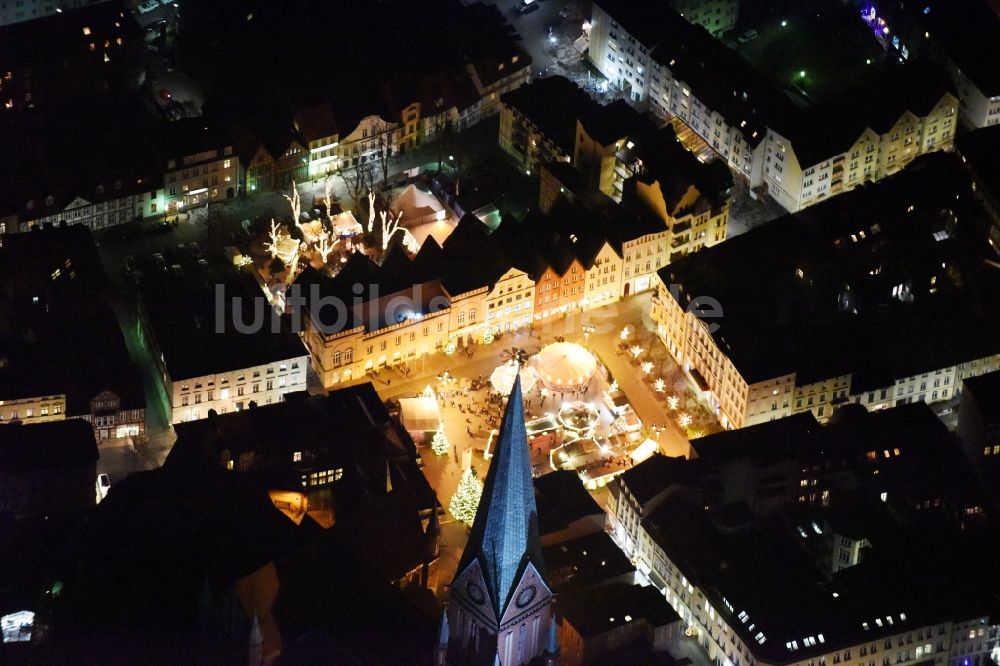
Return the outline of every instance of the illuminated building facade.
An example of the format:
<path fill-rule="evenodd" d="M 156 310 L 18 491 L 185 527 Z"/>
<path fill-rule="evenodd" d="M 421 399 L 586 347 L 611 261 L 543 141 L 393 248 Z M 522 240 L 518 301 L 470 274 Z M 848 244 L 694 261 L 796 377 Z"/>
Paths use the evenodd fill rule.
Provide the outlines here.
<path fill-rule="evenodd" d="M 728 31 L 735 27 L 739 9 L 739 0 L 671 0 L 670 5 L 683 17 L 691 23 L 705 28 L 713 37 L 720 38 Z"/>
<path fill-rule="evenodd" d="M 46 17 L 103 2 L 107 0 L 1 0 L 0 5 L 0 27 Z"/>
<path fill-rule="evenodd" d="M 125 184 L 120 180 L 106 186 L 100 184 L 91 192 L 66 199 L 58 200 L 52 195 L 37 199 L 30 199 L 26 204 L 21 215 L 20 231 L 27 231 L 36 226 L 55 225 L 64 222 L 71 224 L 81 224 L 96 230 L 132 221 L 162 216 L 164 209 L 164 190 L 154 182 L 140 180 L 136 183 Z"/>
<path fill-rule="evenodd" d="M 239 191 L 239 185 L 242 180 L 242 167 L 231 140 L 222 132 L 205 125 L 203 119 L 186 119 L 172 123 L 172 134 L 169 141 L 170 156 L 166 159 L 163 179 L 165 191 L 164 199 L 167 214 L 172 216 L 194 206 L 201 206 L 235 197 Z"/>
<path fill-rule="evenodd" d="M 261 326 L 251 328 L 255 312 L 268 312 L 269 307 L 252 277 L 244 274 L 241 279 L 227 282 L 214 292 L 171 279 L 159 283 L 152 281 L 145 282 L 140 305 L 140 326 L 161 376 L 168 403 L 165 407 L 172 424 L 205 418 L 210 410 L 222 414 L 248 409 L 252 402 L 261 406 L 280 402 L 286 393 L 306 390 L 309 356 L 298 337 L 287 330 L 287 324 L 272 328 L 272 322 L 263 317 Z"/>
<path fill-rule="evenodd" d="M 66 419 L 66 398 L 65 394 L 15 398 L 7 395 L 0 403 L 0 423 L 5 424 L 16 422 L 30 424 L 61 420 Z"/>
<path fill-rule="evenodd" d="M 631 103 L 665 120 L 676 118 L 706 141 L 723 162 L 755 188 L 761 188 L 792 213 L 865 182 L 878 180 L 899 170 L 919 154 L 951 148 L 956 128 L 958 101 L 946 72 L 930 66 L 908 64 L 859 89 L 842 94 L 840 99 L 799 109 L 735 53 L 698 28 L 694 28 L 667 7 L 659 8 L 655 17 L 626 1 L 604 0 L 593 8 L 590 61 L 610 80 L 623 89 Z"/>
<path fill-rule="evenodd" d="M 610 486 L 608 506 L 612 535 L 649 583 L 660 589 L 712 660 L 732 666 L 743 664 L 804 665 L 810 663 L 933 663 L 940 666 L 981 663 L 996 645 L 997 629 L 982 596 L 974 591 L 981 581 L 951 572 L 951 566 L 968 566 L 975 572 L 982 534 L 934 547 L 954 550 L 961 565 L 941 563 L 942 587 L 931 597 L 911 596 L 909 565 L 936 560 L 911 544 L 926 543 L 926 528 L 935 521 L 933 506 L 956 506 L 948 534 L 957 534 L 983 526 L 978 494 L 965 494 L 962 467 L 949 467 L 961 456 L 948 431 L 927 406 L 916 404 L 877 413 L 856 412 L 821 427 L 812 415 L 805 414 L 693 441 L 697 460 L 656 456 L 623 473 Z M 776 514 L 788 527 L 768 530 L 768 522 Z M 873 595 L 869 581 L 877 579 L 887 584 Z M 704 561 L 719 561 L 719 567 L 697 566 Z M 742 538 L 729 539 L 735 523 Z M 938 470 L 938 475 L 921 476 L 917 471 Z M 808 616 L 788 611 L 801 606 Z"/>

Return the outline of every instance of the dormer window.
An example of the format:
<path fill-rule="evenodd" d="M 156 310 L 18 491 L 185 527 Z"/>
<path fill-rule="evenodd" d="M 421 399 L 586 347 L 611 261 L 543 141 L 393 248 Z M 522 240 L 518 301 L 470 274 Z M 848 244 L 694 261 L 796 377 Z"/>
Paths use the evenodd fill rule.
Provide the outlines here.
<path fill-rule="evenodd" d="M 26 205 L 26 209 L 29 210 L 34 210 L 35 206 L 35 204 L 34 200 L 29 200 Z"/>
<path fill-rule="evenodd" d="M 46 206 L 50 206 L 54 204 L 54 198 L 52 195 L 48 195 L 45 200 L 45 204 Z"/>
<path fill-rule="evenodd" d="M 98 185 L 96 188 L 96 193 L 99 194 L 103 194 L 104 190 L 104 186 L 102 185 Z"/>

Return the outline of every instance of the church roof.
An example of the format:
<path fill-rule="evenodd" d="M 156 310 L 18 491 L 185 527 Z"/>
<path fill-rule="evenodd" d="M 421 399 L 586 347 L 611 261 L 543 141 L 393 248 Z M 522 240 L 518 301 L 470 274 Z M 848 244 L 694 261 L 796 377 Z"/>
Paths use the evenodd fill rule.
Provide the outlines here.
<path fill-rule="evenodd" d="M 498 443 L 485 480 L 483 494 L 459 568 L 462 572 L 475 558 L 479 561 L 497 617 L 502 617 L 512 591 L 529 560 L 543 576 L 543 569 L 531 467 L 529 459 L 520 382 L 519 376 L 515 381 L 501 424 Z"/>

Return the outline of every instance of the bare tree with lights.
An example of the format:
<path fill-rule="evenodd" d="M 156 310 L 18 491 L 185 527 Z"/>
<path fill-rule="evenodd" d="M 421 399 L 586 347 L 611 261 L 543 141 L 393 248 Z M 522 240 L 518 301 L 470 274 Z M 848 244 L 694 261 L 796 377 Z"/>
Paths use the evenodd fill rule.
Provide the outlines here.
<path fill-rule="evenodd" d="M 371 131 L 374 135 L 375 160 L 379 163 L 382 178 L 381 183 L 382 189 L 388 187 L 389 164 L 394 152 L 393 138 L 392 138 L 394 130 L 387 122 L 380 118 L 372 123 Z"/>
<path fill-rule="evenodd" d="M 368 224 L 365 230 L 368 234 L 372 231 L 376 214 L 375 209 L 375 201 L 376 197 L 374 191 L 369 191 L 367 196 L 368 200 L 369 208 Z"/>
<path fill-rule="evenodd" d="M 319 239 L 315 246 L 317 251 L 320 255 L 322 261 L 325 265 L 329 259 L 329 257 L 340 243 L 340 239 L 332 240 L 330 234 L 325 234 L 319 238 Z"/>
<path fill-rule="evenodd" d="M 278 253 L 277 243 L 280 237 L 280 226 L 272 217 L 269 234 L 269 242 L 264 244 L 264 248 L 270 253 L 272 257 L 277 257 Z"/>
<path fill-rule="evenodd" d="M 301 220 L 301 201 L 296 182 L 292 179 L 291 188 L 291 195 L 283 194 L 283 196 L 289 203 L 291 210 L 293 222 L 297 228 L 302 229 Z"/>
<path fill-rule="evenodd" d="M 374 175 L 370 161 L 349 169 L 338 168 L 336 173 L 343 180 L 348 196 L 354 204 L 354 210 L 360 210 L 362 197 L 373 189 L 374 182 Z"/>
<path fill-rule="evenodd" d="M 402 241 L 404 248 L 415 253 L 418 243 L 407 228 L 400 226 L 402 212 L 398 213 L 394 220 L 388 212 L 384 210 L 379 212 L 381 223 L 381 228 L 382 250 L 385 252 L 393 235 L 398 231 L 402 231 L 403 235 Z"/>

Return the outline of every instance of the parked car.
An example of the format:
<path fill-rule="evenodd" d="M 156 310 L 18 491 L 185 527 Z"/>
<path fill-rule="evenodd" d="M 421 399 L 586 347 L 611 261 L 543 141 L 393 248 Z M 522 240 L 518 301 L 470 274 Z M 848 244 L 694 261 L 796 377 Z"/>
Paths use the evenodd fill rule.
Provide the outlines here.
<path fill-rule="evenodd" d="M 155 10 L 159 7 L 159 3 L 155 0 L 147 0 L 136 6 L 140 14 L 145 14 L 151 12 Z"/>
<path fill-rule="evenodd" d="M 98 475 L 96 485 L 99 501 L 104 499 L 106 497 L 111 485 L 109 476 L 105 474 Z"/>
<path fill-rule="evenodd" d="M 157 268 L 161 270 L 166 270 L 167 265 L 163 255 L 160 253 L 154 253 L 153 258 L 154 262 Z"/>
<path fill-rule="evenodd" d="M 524 15 L 528 14 L 539 9 L 539 0 L 521 0 L 515 11 L 519 14 Z"/>
<path fill-rule="evenodd" d="M 745 32 L 737 38 L 738 44 L 744 44 L 748 42 L 752 41 L 758 37 L 758 31 L 752 29 Z"/>

